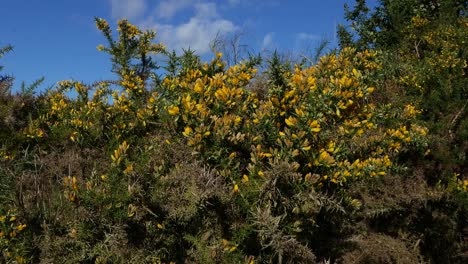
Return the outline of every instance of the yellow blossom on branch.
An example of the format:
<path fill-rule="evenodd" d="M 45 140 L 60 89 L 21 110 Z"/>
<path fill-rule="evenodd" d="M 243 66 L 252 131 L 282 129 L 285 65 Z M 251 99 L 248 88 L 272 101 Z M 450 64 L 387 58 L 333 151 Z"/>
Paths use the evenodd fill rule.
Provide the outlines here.
<path fill-rule="evenodd" d="M 286 125 L 290 127 L 292 127 L 296 125 L 297 123 L 297 119 L 291 116 L 286 119 L 285 120 Z"/>
<path fill-rule="evenodd" d="M 168 109 L 168 113 L 171 115 L 175 115 L 179 114 L 179 110 L 180 111 L 178 106 L 170 106 Z"/>

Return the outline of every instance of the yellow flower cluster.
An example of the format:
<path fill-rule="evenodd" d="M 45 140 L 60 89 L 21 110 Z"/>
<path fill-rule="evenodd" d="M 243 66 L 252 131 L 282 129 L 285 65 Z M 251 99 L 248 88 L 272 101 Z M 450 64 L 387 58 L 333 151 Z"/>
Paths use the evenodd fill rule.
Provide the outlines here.
<path fill-rule="evenodd" d="M 411 18 L 411 22 L 413 27 L 418 28 L 422 27 L 428 24 L 429 22 L 429 20 L 418 15 Z"/>
<path fill-rule="evenodd" d="M 233 244 L 232 242 L 225 239 L 222 239 L 221 243 L 224 250 L 224 251 L 233 252 L 237 249 L 237 245 Z"/>
<path fill-rule="evenodd" d="M 117 30 L 121 32 L 125 32 L 127 33 L 129 38 L 131 38 L 141 34 L 141 32 L 138 28 L 138 27 L 128 22 L 128 20 L 124 19 L 118 21 L 118 28 Z M 98 30 L 99 28 L 99 22 L 98 24 Z"/>
<path fill-rule="evenodd" d="M 39 123 L 37 120 L 33 120 L 33 122 L 30 122 L 27 127 L 23 130 L 23 133 L 27 138 L 32 139 L 38 139 L 44 137 L 45 133 L 44 134 L 44 130 L 39 127 Z"/>
<path fill-rule="evenodd" d="M 114 165 L 119 165 L 121 162 L 123 158 L 129 147 L 128 143 L 125 141 L 123 141 L 115 151 L 114 149 L 114 153 L 111 156 L 112 161 Z"/>
<path fill-rule="evenodd" d="M 248 83 L 255 73 L 255 69 L 249 68 L 245 65 L 235 65 L 224 72 L 218 73 L 212 76 L 203 75 L 202 71 L 198 70 L 191 70 L 187 72 L 183 78 L 164 78 L 163 83 L 164 87 L 173 93 L 177 99 L 167 106 L 167 113 L 176 120 L 180 119 L 187 124 L 183 128 L 182 135 L 187 138 L 188 145 L 193 146 L 198 150 L 201 150 L 203 146 L 203 140 L 212 138 L 214 132 L 217 139 L 225 139 L 229 138 L 233 141 L 239 141 L 246 136 L 241 133 L 235 132 L 235 127 L 239 127 L 243 121 L 242 116 L 246 114 L 251 102 L 252 106 L 256 101 L 255 95 L 249 95 L 244 87 Z M 222 66 L 219 55 L 209 64 L 204 64 L 205 69 L 218 65 Z"/>
<path fill-rule="evenodd" d="M 411 118 L 421 113 L 421 111 L 417 109 L 416 108 L 413 104 L 407 104 L 405 107 L 403 115 L 407 118 Z"/>
<path fill-rule="evenodd" d="M 65 176 L 63 180 L 63 184 L 65 188 L 64 192 L 65 196 L 68 199 L 72 202 L 75 202 L 77 199 L 77 195 L 79 190 L 76 177 L 74 176 Z"/>
<path fill-rule="evenodd" d="M 134 129 L 140 129 L 145 127 L 149 124 L 154 124 L 158 118 L 160 103 L 160 98 L 157 92 L 143 94 L 145 90 L 145 85 L 141 78 L 132 72 L 122 75 L 122 79 L 119 83 L 124 90 L 110 90 L 110 83 L 100 82 L 90 86 L 74 81 L 63 81 L 58 83 L 57 89 L 50 92 L 47 97 L 48 105 L 48 110 L 46 114 L 35 120 L 23 132 L 28 138 L 35 139 L 45 137 L 45 131 L 39 127 L 49 127 L 52 131 L 67 130 L 67 136 L 70 141 L 80 145 L 91 140 L 89 136 L 97 136 L 106 133 L 108 138 L 120 139 L 124 135 L 130 135 Z"/>
<path fill-rule="evenodd" d="M 129 72 L 131 73 L 124 73 L 122 77 L 121 85 L 129 95 L 136 94 L 142 94 L 145 87 L 144 88 L 144 83 L 142 79 L 137 75 L 133 72 Z"/>
<path fill-rule="evenodd" d="M 236 165 L 244 158 L 239 154 L 241 149 L 250 149 L 250 162 L 243 171 L 237 167 L 222 169 L 232 173 L 235 193 L 239 192 L 240 188 L 236 182 L 246 182 L 264 171 L 274 159 L 291 160 L 297 162 L 296 169 L 305 175 L 319 175 L 322 182 L 342 183 L 351 178 L 373 177 L 379 175 L 385 175 L 392 166 L 391 157 L 394 150 L 398 151 L 404 145 L 413 141 L 413 134 L 424 135 L 424 127 L 414 126 L 409 132 L 405 126 L 383 132 L 379 124 L 380 108 L 370 102 L 369 97 L 375 90 L 374 86 L 368 84 L 364 72 L 376 70 L 381 66 L 375 60 L 376 53 L 369 51 L 359 53 L 351 49 L 346 49 L 340 54 L 323 57 L 317 66 L 304 69 L 297 67 L 288 77 L 288 85 L 272 92 L 262 101 L 255 94 L 244 87 L 255 77 L 256 70 L 243 65 L 237 65 L 214 75 L 206 75 L 201 71 L 191 71 L 182 77 L 164 79 L 163 85 L 172 95 L 173 100 L 168 103 L 167 112 L 181 128 L 180 133 L 186 140 L 187 144 L 205 157 L 219 159 L 221 163 Z M 413 116 L 419 112 L 414 106 L 408 105 L 400 114 L 400 118 Z M 358 157 L 353 160 L 348 160 L 348 156 Z M 216 64 L 217 56 L 211 64 Z"/>
<path fill-rule="evenodd" d="M 15 263 L 26 263 L 26 261 L 18 247 L 17 241 L 22 232 L 27 228 L 26 224 L 21 223 L 17 215 L 16 211 L 12 210 L 8 210 L 5 214 L 0 214 L 0 250 L 4 253 L 3 257 L 6 257 L 9 262 L 15 260 Z"/>
<path fill-rule="evenodd" d="M 452 183 L 453 184 L 449 185 L 449 189 L 455 190 L 463 192 L 467 192 L 468 190 L 468 179 L 461 177 L 460 173 L 454 173 L 452 176 Z"/>
<path fill-rule="evenodd" d="M 12 160 L 15 158 L 12 155 L 7 153 L 7 151 L 0 149 L 0 161 L 7 161 Z"/>
<path fill-rule="evenodd" d="M 50 95 L 50 117 L 44 119 L 46 124 L 57 127 L 64 126 L 70 129 L 67 135 L 72 142 L 81 144 L 87 138 L 83 135 L 105 135 L 109 139 L 122 142 L 111 156 L 113 166 L 120 166 L 129 147 L 125 140 L 136 131 L 150 132 L 148 124 L 154 124 L 175 132 L 171 141 L 183 141 L 204 159 L 212 161 L 226 177 L 231 179 L 236 193 L 241 191 L 239 184 L 264 179 L 274 160 L 284 160 L 292 162 L 296 171 L 304 176 L 318 175 L 318 186 L 330 183 L 341 184 L 349 180 L 386 174 L 392 167 L 392 159 L 404 146 L 423 139 L 427 132 L 425 128 L 414 124 L 390 128 L 385 123 L 386 118 L 407 121 L 420 112 L 411 103 L 397 113 L 389 114 L 384 106 L 372 104 L 371 95 L 376 89 L 366 75 L 381 67 L 373 51 L 358 52 L 347 47 L 340 53 L 322 57 L 316 66 L 305 68 L 296 67 L 285 75 L 286 86 L 273 89 L 261 99 L 247 87 L 258 74 L 257 70 L 247 64 L 239 64 L 226 68 L 220 53 L 211 62 L 203 64 L 200 69 L 188 69 L 176 77 L 167 77 L 162 80 L 161 95 L 157 92 L 147 93 L 142 79 L 132 72 L 121 74 L 120 84 L 124 89 L 109 92 L 107 84 L 99 85 L 92 97 L 88 98 L 90 90 L 80 83 L 68 81 L 61 83 L 59 87 L 69 87 L 78 93 L 77 99 L 68 99 L 60 89 Z M 123 169 L 125 174 L 133 172 L 133 165 L 125 161 Z M 109 94 L 113 102 L 106 102 Z"/>
<path fill-rule="evenodd" d="M 61 93 L 55 93 L 50 99 L 51 106 L 50 109 L 51 109 L 50 114 L 62 114 L 67 107 L 67 103 L 65 101 L 65 96 Z"/>
<path fill-rule="evenodd" d="M 462 55 L 466 40 L 467 24 L 468 19 L 464 16 L 459 17 L 455 23 L 445 24 L 443 23 L 436 27 L 434 22 L 417 15 L 412 18 L 410 24 L 403 30 L 407 36 L 407 42 L 415 44 L 407 46 L 411 50 L 401 49 L 402 61 L 411 63 L 416 58 L 421 65 L 425 65 L 424 70 L 417 67 L 408 66 L 405 74 L 400 77 L 400 83 L 409 88 L 413 88 L 422 95 L 428 94 L 427 88 L 432 88 L 431 79 L 436 77 L 444 79 L 446 75 L 455 76 L 462 76 L 466 75 L 466 70 L 468 66 L 466 60 Z"/>
<path fill-rule="evenodd" d="M 427 134 L 427 128 L 414 124 L 413 123 L 408 131 L 407 126 L 403 125 L 396 129 L 388 129 L 385 134 L 390 138 L 387 141 L 388 148 L 396 152 L 399 152 L 403 145 L 411 142 L 415 140 L 419 141 L 420 139 L 424 138 Z"/>
<path fill-rule="evenodd" d="M 96 24 L 96 25 L 99 30 L 103 31 L 109 28 L 109 25 L 107 21 L 103 19 L 99 19 L 101 18 L 97 19 Z"/>

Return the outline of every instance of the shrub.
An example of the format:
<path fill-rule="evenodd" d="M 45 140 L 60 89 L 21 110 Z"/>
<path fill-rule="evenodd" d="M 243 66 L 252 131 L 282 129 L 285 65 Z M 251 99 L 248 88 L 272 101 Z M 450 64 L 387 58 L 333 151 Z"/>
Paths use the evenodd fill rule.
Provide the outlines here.
<path fill-rule="evenodd" d="M 32 116 L 26 126 L 15 130 L 23 142 L 10 148 L 23 155 L 4 162 L 6 166 L 0 172 L 12 175 L 16 210 L 31 230 L 24 235 L 24 253 L 34 261 L 117 263 L 129 262 L 176 263 L 247 263 L 262 262 L 310 263 L 325 259 L 354 259 L 349 245 L 352 241 L 371 261 L 416 261 L 402 235 L 380 223 L 384 216 L 393 219 L 403 210 L 408 219 L 393 226 L 413 234 L 430 233 L 412 229 L 408 223 L 414 223 L 412 209 L 423 211 L 429 190 L 425 184 L 413 179 L 404 181 L 408 156 L 422 156 L 427 150 L 427 128 L 417 119 L 421 112 L 417 105 L 404 101 L 395 102 L 381 87 L 382 55 L 378 51 L 346 48 L 337 53 L 323 56 L 315 66 L 290 69 L 271 61 L 267 84 L 260 96 L 250 86 L 259 74 L 252 60 L 227 67 L 222 55 L 218 52 L 210 62 L 203 63 L 189 50 L 180 58 L 170 53 L 171 66 L 167 75 L 149 85 L 148 81 L 157 65 L 150 60 L 150 53 L 165 53 L 162 45 L 152 43 L 155 33 L 141 30 L 127 21 L 119 22 L 118 37 L 115 41 L 106 20 L 96 18 L 96 24 L 109 42 L 109 47 L 98 46 L 110 54 L 118 80 L 101 82 L 89 85 L 71 80 L 63 81 L 39 99 L 41 107 L 37 115 Z M 381 254 L 374 258 L 369 253 L 375 241 L 384 241 L 395 249 L 376 247 Z M 414 195 L 404 187 L 406 183 L 420 188 Z M 382 206 L 385 213 L 372 214 Z M 467 191 L 456 183 L 459 193 Z M 389 190 L 387 185 L 394 185 L 395 193 Z M 27 180 L 19 174 L 32 176 Z M 455 239 L 447 237 L 448 245 Z"/>

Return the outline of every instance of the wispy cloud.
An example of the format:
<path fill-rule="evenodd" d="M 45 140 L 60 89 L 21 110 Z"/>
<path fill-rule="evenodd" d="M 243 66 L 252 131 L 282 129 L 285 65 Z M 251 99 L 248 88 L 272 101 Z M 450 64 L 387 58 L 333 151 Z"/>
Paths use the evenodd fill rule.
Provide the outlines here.
<path fill-rule="evenodd" d="M 275 45 L 274 40 L 274 32 L 268 32 L 264 37 L 262 43 L 262 49 L 264 50 L 266 49 L 270 49 L 274 48 Z"/>
<path fill-rule="evenodd" d="M 181 11 L 195 4 L 196 1 L 192 0 L 166 0 L 161 2 L 160 1 L 155 10 L 156 14 L 158 18 L 170 19 L 180 11 Z"/>
<path fill-rule="evenodd" d="M 322 38 L 321 37 L 317 35 L 313 34 L 312 34 L 301 32 L 296 35 L 297 39 L 297 40 L 302 41 L 318 40 Z"/>
<path fill-rule="evenodd" d="M 160 23 L 157 21 L 157 17 L 151 17 L 142 23 L 142 27 L 155 29 L 158 35 L 158 38 L 167 46 L 180 52 L 184 48 L 188 48 L 189 47 L 200 54 L 207 54 L 210 50 L 210 42 L 215 38 L 217 34 L 228 34 L 234 32 L 239 29 L 233 22 L 221 17 L 217 10 L 217 7 L 215 3 L 202 2 L 198 2 L 188 7 L 194 9 L 194 15 L 187 22 L 183 22 L 178 24 Z"/>
<path fill-rule="evenodd" d="M 130 19 L 135 23 L 144 28 L 155 30 L 158 35 L 157 40 L 180 53 L 182 49 L 190 48 L 196 51 L 199 55 L 204 55 L 210 52 L 210 42 L 215 39 L 217 35 L 228 35 L 241 29 L 231 20 L 223 17 L 223 13 L 233 9 L 250 7 L 255 6 L 260 8 L 271 7 L 280 5 L 280 0 L 230 0 L 224 1 L 202 0 L 162 0 L 158 1 L 144 0 L 110 0 L 112 15 L 115 19 L 126 18 Z M 302 48 L 306 45 L 310 46 L 313 41 L 320 40 L 321 36 L 305 32 L 301 32 L 294 35 L 296 47 Z M 278 40 L 275 39 L 275 32 L 269 32 L 260 39 L 260 45 L 262 50 L 273 50 L 278 48 Z"/>
<path fill-rule="evenodd" d="M 112 17 L 116 19 L 123 19 L 121 18 L 133 19 L 139 17 L 143 15 L 146 9 L 146 4 L 145 0 L 110 0 Z"/>
<path fill-rule="evenodd" d="M 227 0 L 228 4 L 232 6 L 240 5 L 258 8 L 273 7 L 279 6 L 280 4 L 280 0 Z"/>

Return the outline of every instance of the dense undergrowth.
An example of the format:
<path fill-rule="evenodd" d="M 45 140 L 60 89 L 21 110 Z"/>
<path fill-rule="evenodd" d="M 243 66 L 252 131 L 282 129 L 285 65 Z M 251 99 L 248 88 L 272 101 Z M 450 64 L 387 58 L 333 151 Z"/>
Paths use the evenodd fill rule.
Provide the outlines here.
<path fill-rule="evenodd" d="M 431 27 L 424 31 L 411 30 L 431 23 L 413 15 L 405 30 L 424 33 L 425 49 L 419 48 L 418 54 L 402 49 L 398 57 L 390 48 L 370 48 L 358 41 L 343 43 L 340 50 L 324 56 L 314 65 L 298 64 L 292 67 L 274 57 L 268 60 L 265 71 L 259 71 L 259 58 L 253 57 L 229 67 L 219 52 L 206 64 L 189 50 L 179 57 L 170 53 L 163 77 L 155 75 L 156 64 L 149 55 L 166 52 L 164 46 L 153 42 L 155 33 L 141 30 L 124 20 L 119 22 L 117 40 L 106 21 L 96 18 L 97 26 L 108 40 L 108 45 L 97 48 L 110 54 L 119 80 L 86 84 L 71 80 L 59 82 L 54 88 L 35 97 L 29 92 L 12 94 L 12 77 L 2 76 L 0 82 L 0 261 L 8 263 L 323 263 L 464 263 L 468 258 L 467 236 L 466 121 L 466 47 L 460 46 L 467 31 L 465 17 L 448 26 Z M 443 90 L 445 84 L 451 87 L 450 93 Z M 437 30 L 451 35 L 434 35 Z"/>

